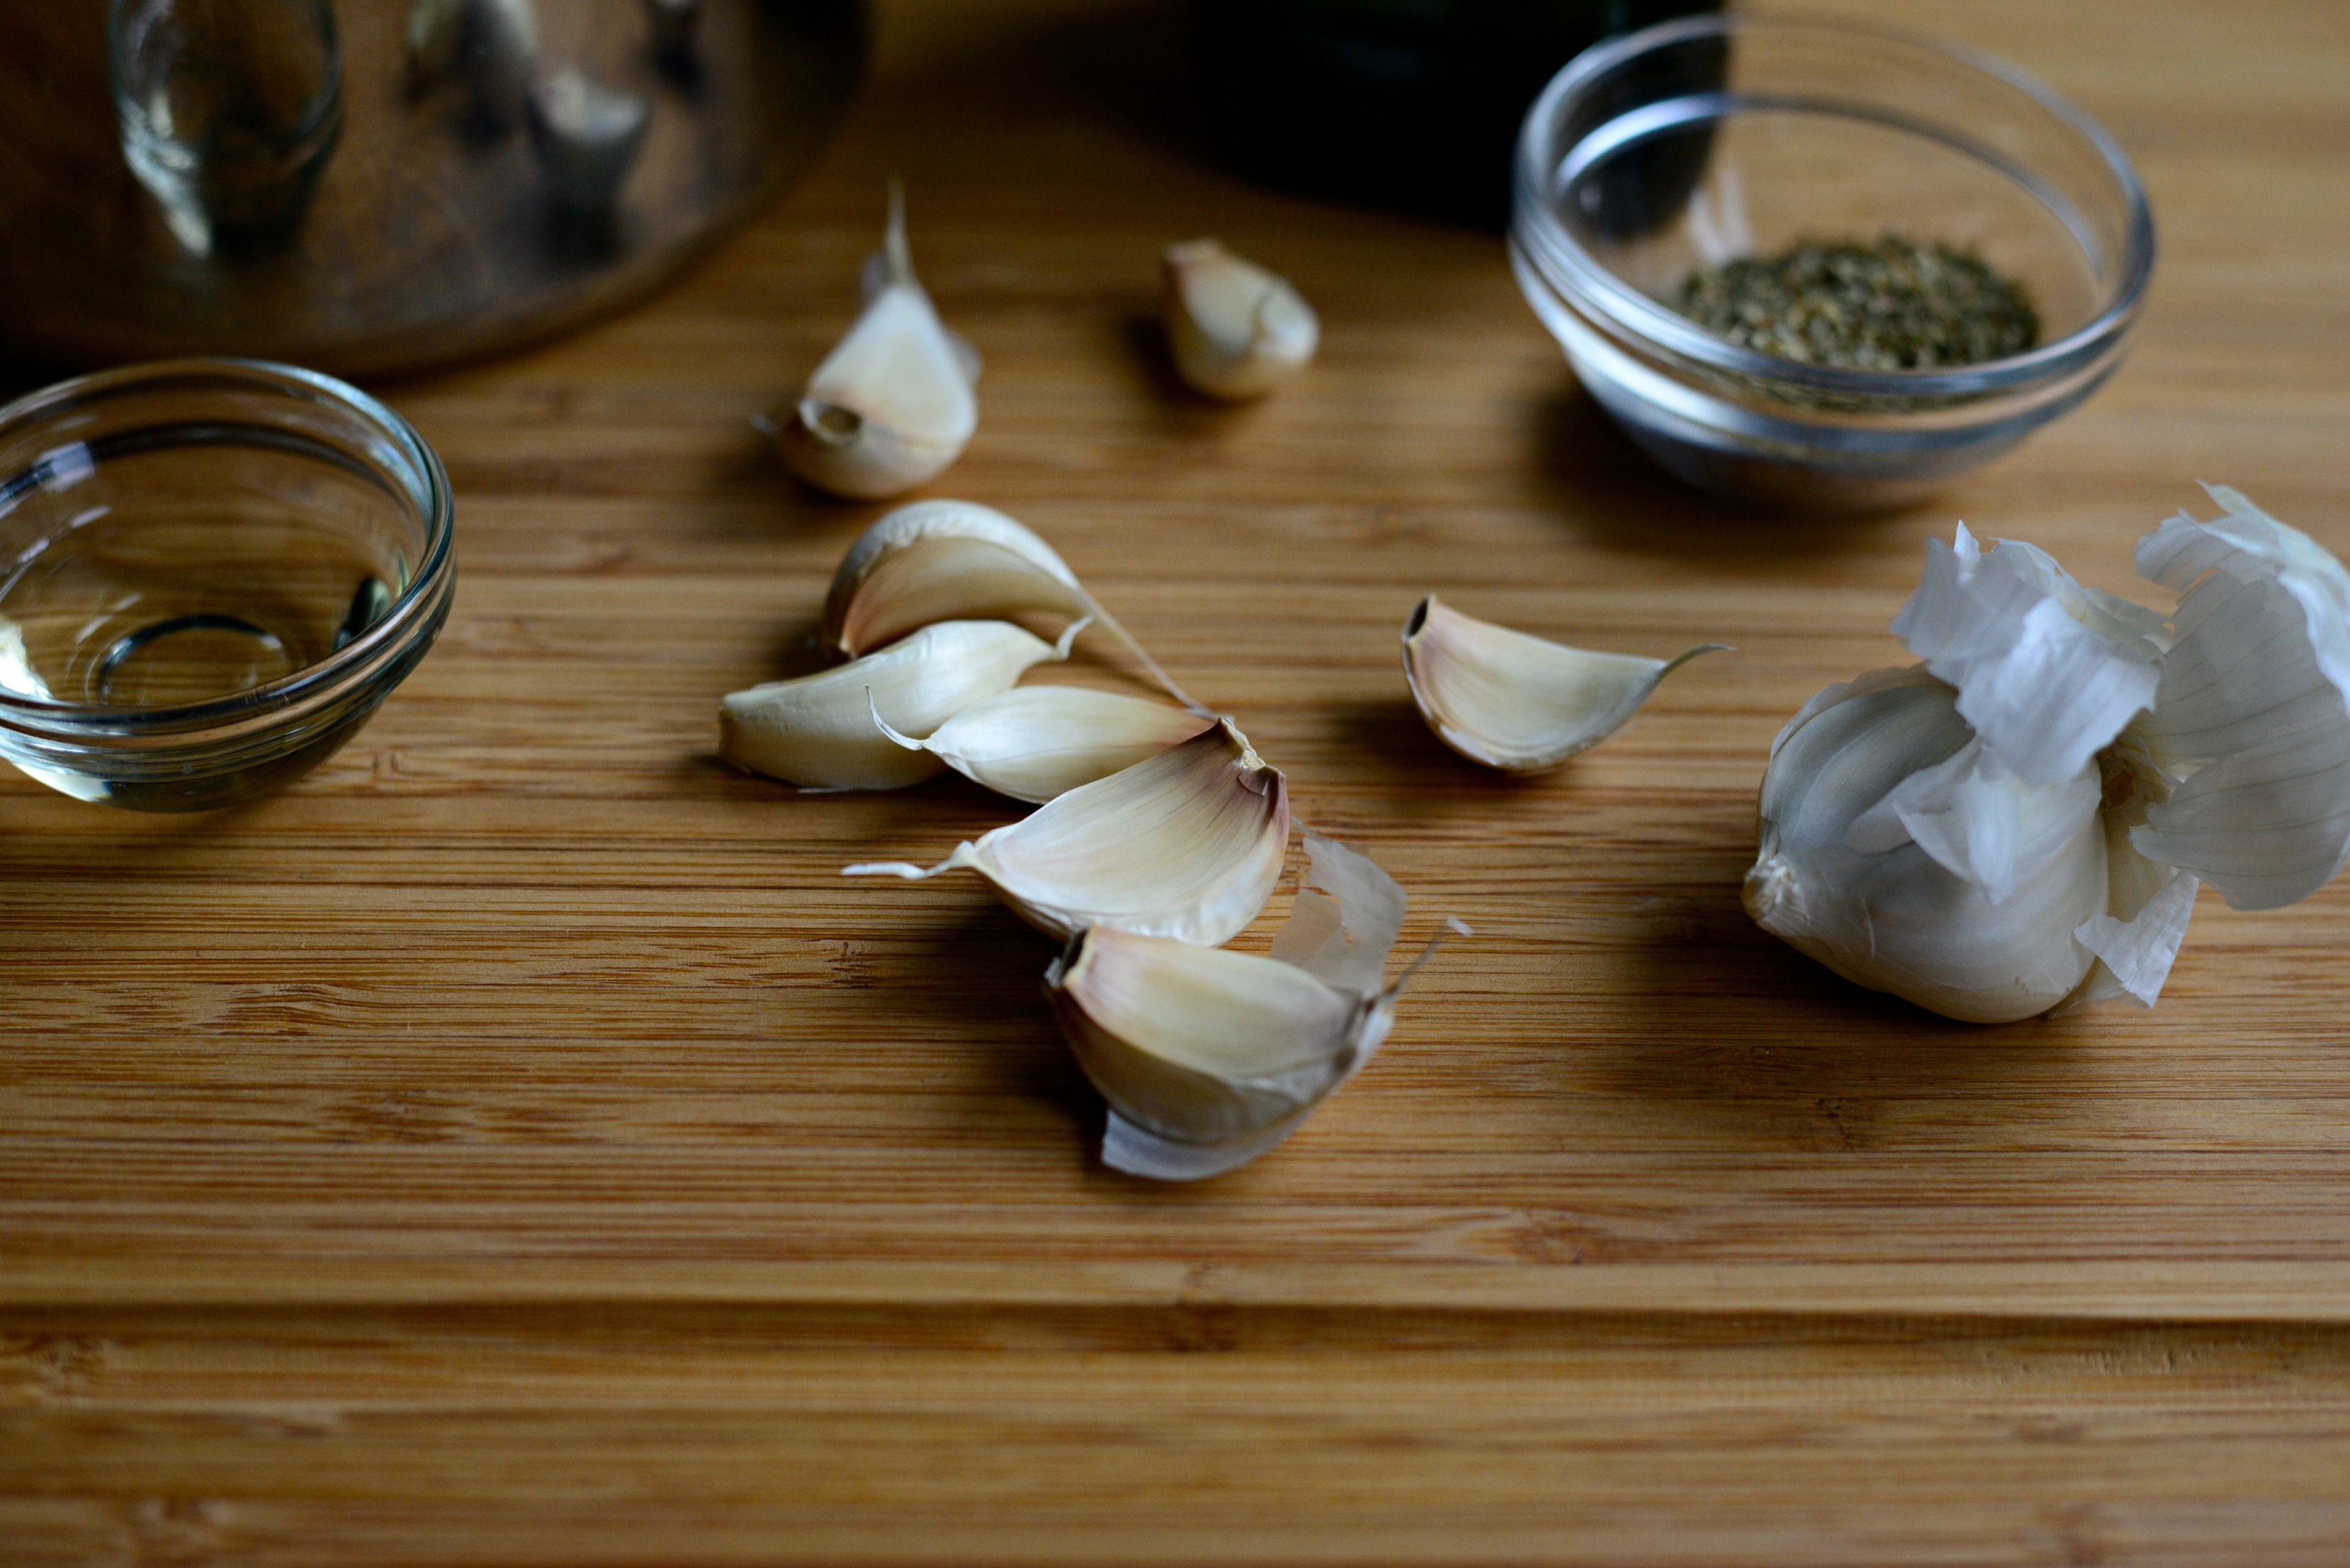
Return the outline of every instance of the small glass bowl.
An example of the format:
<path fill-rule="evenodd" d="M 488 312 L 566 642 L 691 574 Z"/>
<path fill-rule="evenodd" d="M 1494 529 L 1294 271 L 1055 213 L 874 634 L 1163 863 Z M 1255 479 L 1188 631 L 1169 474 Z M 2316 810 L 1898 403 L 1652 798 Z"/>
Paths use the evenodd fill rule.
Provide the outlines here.
<path fill-rule="evenodd" d="M 1714 15 L 1662 24 L 1593 47 L 1562 69 L 1527 113 L 1516 157 L 1510 254 L 1522 288 L 1589 391 L 1636 442 L 1675 474 L 1720 494 L 1776 505 L 1856 510 L 1900 504 L 1995 456 L 2087 397 L 2118 364 L 2148 284 L 2155 255 L 2152 215 L 2131 164 L 2107 131 L 2014 67 L 1963 47 L 1853 24 Z M 2041 345 L 2023 354 L 1953 369 L 1878 371 L 1802 363 L 1739 346 L 1681 316 L 1665 303 L 1693 270 L 1743 254 L 1769 254 L 1803 239 L 1872 241 L 1888 232 L 1970 249 L 2027 289 L 2042 322 Z"/>
<path fill-rule="evenodd" d="M 199 811 L 252 799 L 298 777 L 345 742 L 428 651 L 447 613 L 454 581 L 450 489 L 437 455 L 400 415 L 345 383 L 297 368 L 237 359 L 187 359 L 127 367 L 57 383 L 0 410 L 0 755 L 36 779 L 75 797 L 151 811 Z"/>

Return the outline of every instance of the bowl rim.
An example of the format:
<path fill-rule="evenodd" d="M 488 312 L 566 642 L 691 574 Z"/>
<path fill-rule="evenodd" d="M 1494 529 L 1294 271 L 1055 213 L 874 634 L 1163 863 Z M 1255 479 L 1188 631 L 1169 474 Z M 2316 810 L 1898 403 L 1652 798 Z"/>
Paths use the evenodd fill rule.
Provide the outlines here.
<path fill-rule="evenodd" d="M 1560 287 L 1543 258 L 1562 262 L 1578 298 L 1636 340 L 1662 346 L 1680 358 L 1736 377 L 1866 398 L 1954 399 L 2012 390 L 2074 370 L 2103 354 L 2129 326 L 2143 304 L 2156 260 L 2156 232 L 2146 190 L 2126 151 L 2102 125 L 2031 73 L 1984 50 L 1915 30 L 1804 13 L 1718 13 L 1674 19 L 1596 44 L 1561 67 L 1531 106 L 1521 126 L 1513 173 L 1513 236 L 1547 283 Z M 1566 100 L 1602 75 L 1651 50 L 1697 38 L 1755 32 L 1807 33 L 1897 46 L 1984 76 L 2029 98 L 2088 142 L 2101 158 L 2127 205 L 2126 236 L 2112 296 L 2101 312 L 2064 337 L 2015 355 L 1960 367 L 1914 370 L 1862 369 L 1795 360 L 1732 343 L 1624 283 L 1560 222 L 1546 196 L 1553 171 L 1573 149 L 1553 150 L 1551 132 Z M 1586 140 L 1621 115 L 1586 131 Z"/>
<path fill-rule="evenodd" d="M 385 614 L 362 635 L 318 660 L 269 682 L 198 702 L 150 706 L 96 705 L 34 698 L 0 690 L 0 725 L 40 732 L 68 732 L 78 739 L 109 732 L 212 730 L 304 704 L 309 699 L 331 694 L 438 625 L 432 607 L 444 598 L 453 576 L 453 502 L 446 472 L 437 453 L 407 420 L 381 401 L 337 378 L 287 363 L 240 357 L 186 357 L 109 368 L 51 383 L 0 406 L 0 439 L 27 421 L 62 412 L 79 401 L 143 385 L 194 379 L 233 382 L 294 396 L 306 394 L 354 413 L 411 465 L 424 493 L 425 544 L 419 566 Z M 45 452 L 33 466 L 47 462 L 53 453 Z M 80 443 L 62 441 L 53 452 Z"/>

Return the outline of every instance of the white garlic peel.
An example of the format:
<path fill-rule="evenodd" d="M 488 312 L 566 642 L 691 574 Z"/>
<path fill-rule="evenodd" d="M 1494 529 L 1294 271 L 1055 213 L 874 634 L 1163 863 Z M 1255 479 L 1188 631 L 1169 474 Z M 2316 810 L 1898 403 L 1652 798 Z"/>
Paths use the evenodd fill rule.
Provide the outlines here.
<path fill-rule="evenodd" d="M 1482 764 L 1521 774 L 1544 771 L 1596 744 L 1623 725 L 1648 698 L 1663 677 L 1704 652 L 1729 650 L 1721 644 L 1700 645 L 1664 660 L 1573 648 L 1461 614 L 1430 595 L 1417 606 L 1403 628 L 1403 666 L 1415 703 L 1430 728 L 1455 752 Z"/>
<path fill-rule="evenodd" d="M 946 763 L 926 751 L 908 751 L 875 727 L 877 711 L 905 733 L 925 736 L 975 702 L 1012 689 L 1023 672 L 1042 661 L 1063 659 L 1084 621 L 1073 622 L 1055 645 L 1006 621 L 941 621 L 858 660 L 808 676 L 764 684 L 727 695 L 721 703 L 722 754 L 734 765 L 816 789 L 893 789 L 920 782 L 944 770 Z"/>
<path fill-rule="evenodd" d="M 1229 940 L 1260 912 L 1279 877 L 1290 826 L 1285 778 L 1263 762 L 1228 720 L 1194 739 L 1103 779 L 1061 794 L 1025 818 L 960 845 L 947 859 L 929 867 L 900 862 L 851 865 L 844 875 L 892 875 L 913 880 L 963 867 L 979 872 L 1011 909 L 1037 929 L 1065 940 L 1091 925 L 1211 947 Z M 936 768 L 943 765 L 934 755 L 899 753 Z M 868 724 L 866 731 L 877 743 L 898 750 Z"/>
<path fill-rule="evenodd" d="M 1267 958 L 1097 929 L 1082 933 L 1046 973 L 1045 992 L 1081 1065 L 1110 1105 L 1101 1153 L 1109 1168 L 1161 1180 L 1194 1180 L 1223 1173 L 1259 1156 L 1290 1136 L 1317 1104 L 1367 1064 L 1391 1028 L 1397 997 L 1427 952 L 1390 986 L 1380 985 L 1384 965 L 1400 929 L 1406 898 L 1392 878 L 1365 856 L 1309 832 L 1310 883 Z"/>
<path fill-rule="evenodd" d="M 890 740 L 910 750 L 927 751 L 981 785 L 1018 800 L 1039 804 L 1114 774 L 1201 734 L 1217 722 L 1210 717 L 1141 698 L 1070 686 L 1018 687 L 963 709 L 921 741 L 903 734 L 875 712 L 874 722 Z"/>
<path fill-rule="evenodd" d="M 960 456 L 976 429 L 977 355 L 942 324 L 910 265 L 900 193 L 893 185 L 884 247 L 877 266 L 868 267 L 868 296 L 860 317 L 815 371 L 776 441 L 788 465 L 813 485 L 846 498 L 878 499 L 897 495 L 940 474 Z"/>
<path fill-rule="evenodd" d="M 1318 343 L 1319 319 L 1302 296 L 1286 281 L 1233 254 L 1211 238 L 1170 245 L 1163 258 L 1165 313 L 1170 348 L 1177 369 L 1187 384 L 1208 396 L 1234 400 L 1260 398 L 1297 375 L 1310 362 Z"/>
<path fill-rule="evenodd" d="M 2076 584 L 2043 553 L 2009 540 L 1984 553 L 1961 528 L 1954 545 L 1929 545 L 1926 576 L 1893 628 L 1927 663 L 1829 688 L 1805 705 L 1775 742 L 1759 805 L 1761 853 L 1746 881 L 1745 903 L 1759 924 L 1850 979 L 1966 1021 L 2006 1021 L 2124 996 L 2151 1006 L 2175 961 L 2199 881 L 2209 880 L 2240 908 L 2271 908 L 2308 895 L 2350 861 L 2350 576 L 2328 553 L 2230 490 L 2210 487 L 2225 515 L 2207 524 L 2180 514 L 2139 545 L 2140 573 L 2182 594 L 2169 618 Z"/>
<path fill-rule="evenodd" d="M 902 505 L 872 524 L 846 553 L 828 588 L 823 635 L 827 646 L 854 656 L 939 619 L 1039 613 L 1091 617 L 1134 657 L 1162 688 L 1195 711 L 1207 712 L 1175 684 L 1118 620 L 1100 607 L 1058 555 L 1034 532 L 996 509 L 961 500 L 935 499 Z"/>

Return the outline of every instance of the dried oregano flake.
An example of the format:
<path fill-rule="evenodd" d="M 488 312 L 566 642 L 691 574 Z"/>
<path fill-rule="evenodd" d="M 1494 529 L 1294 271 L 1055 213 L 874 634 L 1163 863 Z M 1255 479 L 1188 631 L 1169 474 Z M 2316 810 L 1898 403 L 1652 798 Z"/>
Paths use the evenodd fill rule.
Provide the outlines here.
<path fill-rule="evenodd" d="M 1936 242 L 1928 245 L 1890 232 L 1874 243 L 1804 240 L 1772 256 L 1741 258 L 1690 273 L 1670 303 L 1679 313 L 1741 346 L 1806 363 L 1866 369 L 1927 369 L 1977 363 L 2025 352 L 2039 342 L 2040 322 L 2023 287 L 1995 271 L 1975 254 Z"/>

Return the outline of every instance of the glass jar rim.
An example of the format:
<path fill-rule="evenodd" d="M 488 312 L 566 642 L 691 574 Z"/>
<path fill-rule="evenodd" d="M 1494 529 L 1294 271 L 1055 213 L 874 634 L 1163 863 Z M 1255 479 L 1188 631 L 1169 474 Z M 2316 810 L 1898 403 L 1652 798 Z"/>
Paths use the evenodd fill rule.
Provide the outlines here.
<path fill-rule="evenodd" d="M 325 658 L 273 680 L 221 697 L 191 703 L 123 707 L 63 702 L 0 691 L 0 724 L 40 731 L 187 732 L 234 724 L 281 712 L 332 692 L 396 654 L 418 631 L 436 628 L 435 604 L 444 597 L 453 571 L 453 506 L 447 474 L 436 452 L 408 421 L 380 400 L 338 379 L 296 366 L 256 358 L 203 357 L 142 362 L 88 373 L 49 384 L 0 407 L 0 437 L 30 421 L 57 414 L 89 398 L 179 380 L 211 380 L 310 398 L 353 415 L 393 452 L 426 528 L 421 560 L 400 594 L 369 628 Z"/>
<path fill-rule="evenodd" d="M 2150 206 L 2134 167 L 2112 133 L 2034 76 L 1985 51 L 1907 29 L 1805 15 L 1709 15 L 1669 20 L 1595 45 L 1564 67 L 1540 94 L 1523 121 L 1516 155 L 1511 238 L 1547 284 L 1566 293 L 1552 268 L 1564 272 L 1574 298 L 1630 340 L 1660 346 L 1680 358 L 1747 379 L 1860 398 L 1961 399 L 2010 391 L 2065 375 L 2099 357 L 2137 316 L 2153 271 L 2156 239 Z M 1560 222 L 1547 195 L 1555 173 L 1575 150 L 1555 148 L 1552 135 L 1574 97 L 1607 73 L 1650 51 L 1698 39 L 1743 33 L 1812 34 L 1904 47 L 1943 66 L 1973 71 L 2026 97 L 2094 147 L 2113 179 L 2127 212 L 2126 234 L 2111 297 L 2103 310 L 2064 337 L 2019 354 L 1961 367 L 1924 370 L 1867 370 L 1794 360 L 1739 345 L 1698 325 L 1623 282 Z M 1977 144 L 1961 144 L 2022 183 L 2033 183 L 2024 171 Z M 1903 120 L 1901 128 L 1950 140 L 1946 131 Z M 1618 115 L 1586 131 L 1578 147 L 1625 116 Z"/>

